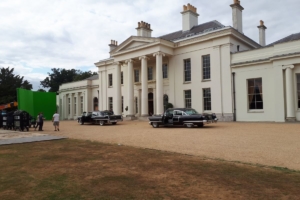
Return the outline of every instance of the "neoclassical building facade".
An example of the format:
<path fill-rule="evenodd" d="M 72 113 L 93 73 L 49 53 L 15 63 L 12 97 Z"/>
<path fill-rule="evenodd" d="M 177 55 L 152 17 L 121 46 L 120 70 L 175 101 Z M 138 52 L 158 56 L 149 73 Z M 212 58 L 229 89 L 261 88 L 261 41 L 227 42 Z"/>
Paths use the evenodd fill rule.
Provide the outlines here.
<path fill-rule="evenodd" d="M 273 121 L 277 122 L 292 121 L 300 121 L 300 33 L 296 34 L 293 34 L 267 46 L 253 50 L 232 54 L 231 63 L 232 72 L 234 76 L 236 84 L 235 90 L 236 98 L 236 115 L 238 121 Z"/>
<path fill-rule="evenodd" d="M 196 8 L 189 4 L 183 7 L 182 13 L 182 29 L 178 31 L 155 38 L 151 36 L 152 31 L 149 23 L 141 22 L 138 23 L 137 32 L 137 36 L 131 36 L 119 45 L 115 41 L 111 41 L 110 58 L 94 63 L 98 67 L 99 75 L 99 94 L 103 97 L 99 106 L 100 110 L 113 107 L 114 113 L 124 113 L 125 116 L 132 117 L 139 116 L 141 117 L 153 114 L 163 114 L 165 106 L 164 101 L 172 103 L 176 107 L 192 107 L 201 112 L 215 112 L 221 120 L 233 120 L 233 116 L 231 82 L 231 68 L 230 63 L 231 53 L 238 50 L 248 50 L 261 47 L 261 45 L 250 39 L 242 33 L 241 22 L 237 18 L 236 28 L 223 25 L 216 20 L 198 25 L 198 14 Z M 235 18 L 241 13 L 243 9 L 237 1 L 236 3 L 232 4 L 233 14 Z"/>
<path fill-rule="evenodd" d="M 77 119 L 77 116 L 79 116 L 84 112 L 94 110 L 98 110 L 98 90 L 99 86 L 98 79 L 98 74 L 84 80 L 68 83 L 62 84 L 59 88 L 59 95 L 57 95 L 57 104 L 61 120 L 62 119 Z"/>
<path fill-rule="evenodd" d="M 59 90 L 58 101 L 62 119 L 73 119 L 84 111 L 112 109 L 115 113 L 129 118 L 144 117 L 155 114 L 162 114 L 170 102 L 175 107 L 191 107 L 200 112 L 215 112 L 221 121 L 284 121 L 289 120 L 293 121 L 300 120 L 299 110 L 300 94 L 299 59 L 300 45 L 296 37 L 284 40 L 265 46 L 265 32 L 266 28 L 262 20 L 258 26 L 259 44 L 243 34 L 242 12 L 243 8 L 238 0 L 234 0 L 232 7 L 233 26 L 225 26 L 215 20 L 198 25 L 198 16 L 197 9 L 190 4 L 184 5 L 181 13 L 182 17 L 182 25 L 181 30 L 158 37 L 152 37 L 151 25 L 142 21 L 138 23 L 136 36 L 131 36 L 119 45 L 113 39 L 110 44 L 110 57 L 95 63 L 98 70 L 98 77 L 91 80 L 87 80 L 62 85 Z"/>

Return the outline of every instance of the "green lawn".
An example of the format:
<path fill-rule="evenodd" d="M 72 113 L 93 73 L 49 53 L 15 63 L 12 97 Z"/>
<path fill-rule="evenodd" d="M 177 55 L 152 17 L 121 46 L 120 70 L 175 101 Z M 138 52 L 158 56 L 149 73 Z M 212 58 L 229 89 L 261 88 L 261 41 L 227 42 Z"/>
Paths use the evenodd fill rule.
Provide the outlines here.
<path fill-rule="evenodd" d="M 61 199 L 65 200 L 70 199 L 273 199 L 300 199 L 300 172 L 277 168 L 279 169 L 213 160 L 173 153 L 115 145 L 106 144 L 88 141 L 66 139 L 64 140 L 0 146 L 0 200 L 15 199 Z"/>

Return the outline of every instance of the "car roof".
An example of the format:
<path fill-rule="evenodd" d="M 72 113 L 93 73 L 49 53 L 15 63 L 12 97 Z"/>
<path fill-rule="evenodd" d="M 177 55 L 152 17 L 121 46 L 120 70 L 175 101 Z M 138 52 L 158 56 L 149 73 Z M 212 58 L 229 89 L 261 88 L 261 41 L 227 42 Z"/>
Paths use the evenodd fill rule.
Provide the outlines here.
<path fill-rule="evenodd" d="M 170 108 L 166 110 L 179 110 L 184 111 L 193 109 L 194 110 L 193 108 Z"/>
<path fill-rule="evenodd" d="M 89 111 L 92 112 L 112 112 L 109 110 L 105 110 L 101 111 L 97 110 L 99 111 Z"/>

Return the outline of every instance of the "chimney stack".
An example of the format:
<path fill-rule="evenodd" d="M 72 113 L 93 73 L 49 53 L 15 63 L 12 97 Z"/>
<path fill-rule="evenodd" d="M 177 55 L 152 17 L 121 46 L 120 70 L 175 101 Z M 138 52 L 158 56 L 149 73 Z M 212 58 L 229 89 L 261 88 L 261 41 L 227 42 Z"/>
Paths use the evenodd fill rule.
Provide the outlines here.
<path fill-rule="evenodd" d="M 182 31 L 186 31 L 190 30 L 193 26 L 197 26 L 198 24 L 198 18 L 199 14 L 197 12 L 197 8 L 191 5 L 192 4 L 186 4 L 188 5 L 183 5 L 183 11 L 181 12 L 182 16 Z"/>
<path fill-rule="evenodd" d="M 264 25 L 264 21 L 260 20 L 260 24 L 261 25 L 257 26 L 259 30 L 259 43 L 261 46 L 265 46 L 266 44 L 265 33 L 265 29 L 266 29 L 268 28 Z"/>
<path fill-rule="evenodd" d="M 230 5 L 232 8 L 232 14 L 233 24 L 233 28 L 234 28 L 240 32 L 241 33 L 243 33 L 243 28 L 242 15 L 242 11 L 245 9 L 240 5 L 240 1 L 238 0 L 234 0 L 234 3 Z"/>
<path fill-rule="evenodd" d="M 137 30 L 137 36 L 147 37 L 151 37 L 151 33 L 152 31 L 150 27 L 150 24 L 149 24 L 145 22 L 141 21 L 142 22 L 138 22 L 138 27 L 136 28 Z"/>
<path fill-rule="evenodd" d="M 113 50 L 118 46 L 117 41 L 113 40 L 111 40 L 111 44 L 109 44 L 110 50 L 110 52 Z"/>

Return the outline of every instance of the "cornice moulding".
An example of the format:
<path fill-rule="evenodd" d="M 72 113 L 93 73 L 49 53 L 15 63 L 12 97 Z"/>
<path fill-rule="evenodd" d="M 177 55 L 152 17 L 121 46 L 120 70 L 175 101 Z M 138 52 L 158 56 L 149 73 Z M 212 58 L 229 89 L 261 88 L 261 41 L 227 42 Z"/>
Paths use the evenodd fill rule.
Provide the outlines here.
<path fill-rule="evenodd" d="M 72 87 L 59 90 L 58 93 L 62 93 L 64 92 L 77 90 L 88 89 L 99 88 L 99 85 L 88 85 L 84 86 Z"/>
<path fill-rule="evenodd" d="M 97 67 L 99 67 L 111 65 L 114 63 L 114 59 L 106 60 L 108 59 L 100 61 L 96 63 L 93 64 Z"/>
<path fill-rule="evenodd" d="M 247 66 L 256 64 L 269 63 L 273 62 L 273 61 L 285 59 L 297 57 L 300 57 L 300 52 L 294 52 L 296 53 L 289 54 L 285 54 L 272 56 L 267 58 L 254 60 L 250 61 L 240 62 L 236 63 L 232 63 L 231 66 L 232 68 L 239 67 Z"/>

